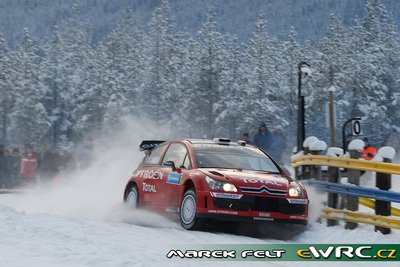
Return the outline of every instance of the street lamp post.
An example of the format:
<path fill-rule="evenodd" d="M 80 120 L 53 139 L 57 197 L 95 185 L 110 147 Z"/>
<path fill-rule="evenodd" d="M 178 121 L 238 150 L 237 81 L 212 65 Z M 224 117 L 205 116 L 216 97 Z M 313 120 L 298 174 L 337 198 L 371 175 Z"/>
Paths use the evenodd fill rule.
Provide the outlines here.
<path fill-rule="evenodd" d="M 302 83 L 302 78 L 303 76 L 307 76 L 310 72 L 310 65 L 303 61 L 299 63 L 298 68 L 298 110 L 297 131 L 297 152 L 302 151 L 303 149 L 303 142 L 305 138 L 305 119 L 304 96 L 303 96 L 301 91 Z"/>

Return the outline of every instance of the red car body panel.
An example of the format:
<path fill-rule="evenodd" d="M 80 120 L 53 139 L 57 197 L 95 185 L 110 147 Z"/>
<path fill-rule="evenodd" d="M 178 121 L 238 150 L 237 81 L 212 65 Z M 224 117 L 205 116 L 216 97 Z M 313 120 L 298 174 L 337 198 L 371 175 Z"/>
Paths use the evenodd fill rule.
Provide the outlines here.
<path fill-rule="evenodd" d="M 300 223 L 306 223 L 308 218 L 308 198 L 304 187 L 300 184 L 304 192 L 304 196 L 290 197 L 288 193 L 292 180 L 278 167 L 281 173 L 273 173 L 236 169 L 202 168 L 198 168 L 196 157 L 193 147 L 193 143 L 189 140 L 164 142 L 160 145 L 162 150 L 160 163 L 152 165 L 145 164 L 143 160 L 127 183 L 124 196 L 132 184 L 136 184 L 139 194 L 139 202 L 141 207 L 161 212 L 178 212 L 182 198 L 187 188 L 194 187 L 196 192 L 196 215 L 218 219 L 225 217 L 234 220 L 267 221 L 280 221 Z M 178 168 L 175 172 L 170 166 L 162 166 L 161 162 L 171 144 L 179 144 L 185 147 L 191 163 L 191 169 Z M 229 192 L 210 190 L 204 176 L 217 180 L 234 184 L 238 192 Z"/>

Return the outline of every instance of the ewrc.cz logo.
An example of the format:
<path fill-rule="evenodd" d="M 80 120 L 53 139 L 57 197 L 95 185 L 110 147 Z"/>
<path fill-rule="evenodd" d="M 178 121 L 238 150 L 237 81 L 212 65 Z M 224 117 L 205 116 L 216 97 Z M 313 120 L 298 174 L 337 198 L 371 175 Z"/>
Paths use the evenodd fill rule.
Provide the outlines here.
<path fill-rule="evenodd" d="M 362 259 L 395 259 L 397 258 L 395 249 L 382 249 L 378 250 L 376 254 L 372 255 L 366 252 L 371 250 L 374 248 L 371 246 L 360 246 L 356 247 L 350 246 L 329 246 L 326 250 L 318 249 L 312 245 L 307 249 L 302 249 L 297 251 L 298 258 L 307 259 L 328 259 L 333 256 L 336 259 L 341 259 L 346 256 L 349 259 L 353 259 L 357 258 Z"/>

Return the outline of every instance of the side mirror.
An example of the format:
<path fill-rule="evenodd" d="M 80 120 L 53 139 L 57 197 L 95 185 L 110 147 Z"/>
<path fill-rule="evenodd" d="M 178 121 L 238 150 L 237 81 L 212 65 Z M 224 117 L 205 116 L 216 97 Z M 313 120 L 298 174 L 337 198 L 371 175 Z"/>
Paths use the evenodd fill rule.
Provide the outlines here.
<path fill-rule="evenodd" d="M 176 171 L 176 167 L 174 162 L 172 161 L 167 161 L 163 163 L 163 166 L 168 166 L 172 168 L 172 171 Z"/>

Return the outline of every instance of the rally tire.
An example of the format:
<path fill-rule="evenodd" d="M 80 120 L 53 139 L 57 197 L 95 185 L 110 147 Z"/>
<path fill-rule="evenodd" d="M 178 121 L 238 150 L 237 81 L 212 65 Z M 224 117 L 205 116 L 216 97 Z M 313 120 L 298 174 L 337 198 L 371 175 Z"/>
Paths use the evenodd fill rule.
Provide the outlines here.
<path fill-rule="evenodd" d="M 187 230 L 196 230 L 200 229 L 203 225 L 203 220 L 197 217 L 196 212 L 196 208 L 197 204 L 196 199 L 196 194 L 194 190 L 193 189 L 189 189 L 184 193 L 180 207 L 179 214 L 180 222 L 183 228 Z"/>
<path fill-rule="evenodd" d="M 137 188 L 136 185 L 133 185 L 127 192 L 127 193 L 126 197 L 125 202 L 129 208 L 134 209 L 138 208 L 139 206 L 139 193 Z"/>

